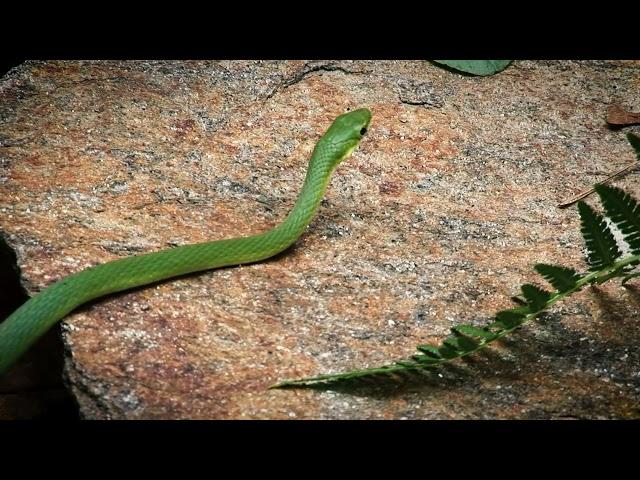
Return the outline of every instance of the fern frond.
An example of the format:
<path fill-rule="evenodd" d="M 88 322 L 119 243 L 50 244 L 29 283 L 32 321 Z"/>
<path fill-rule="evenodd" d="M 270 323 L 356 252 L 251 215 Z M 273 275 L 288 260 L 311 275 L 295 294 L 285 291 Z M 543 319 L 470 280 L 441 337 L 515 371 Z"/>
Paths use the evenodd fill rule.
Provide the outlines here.
<path fill-rule="evenodd" d="M 534 265 L 534 269 L 550 283 L 560 292 L 566 292 L 574 288 L 581 276 L 572 268 L 540 263 L 538 264 Z"/>
<path fill-rule="evenodd" d="M 622 255 L 616 241 L 603 216 L 596 213 L 589 205 L 581 201 L 578 204 L 578 208 L 581 219 L 581 230 L 588 252 L 586 260 L 589 265 L 589 270 L 594 271 L 607 267 L 613 264 L 617 258 Z"/>
<path fill-rule="evenodd" d="M 418 353 L 409 359 L 397 361 L 393 364 L 342 373 L 323 375 L 282 382 L 270 388 L 312 388 L 329 389 L 342 385 L 350 388 L 359 385 L 376 385 L 394 383 L 418 376 L 424 376 L 436 368 L 471 354 L 516 330 L 562 299 L 591 283 L 602 283 L 614 277 L 624 276 L 623 283 L 636 276 L 640 276 L 640 272 L 632 273 L 632 266 L 640 264 L 640 208 L 633 198 L 621 190 L 600 185 L 597 189 L 607 213 L 621 230 L 634 253 L 618 261 L 620 251 L 603 217 L 586 206 L 579 206 L 582 223 L 582 231 L 589 254 L 587 260 L 592 271 L 583 277 L 572 268 L 539 263 L 533 267 L 556 289 L 552 293 L 532 284 L 521 285 L 522 298 L 515 297 L 521 305 L 511 309 L 498 312 L 493 322 L 482 328 L 466 324 L 453 327 L 451 336 L 447 337 L 439 346 L 429 345 L 417 345 Z M 634 147 L 640 145 L 640 138 Z"/>
<path fill-rule="evenodd" d="M 634 198 L 629 194 L 618 188 L 605 185 L 599 185 L 595 187 L 607 214 L 620 230 L 629 246 L 633 254 L 640 254 L 640 207 Z"/>

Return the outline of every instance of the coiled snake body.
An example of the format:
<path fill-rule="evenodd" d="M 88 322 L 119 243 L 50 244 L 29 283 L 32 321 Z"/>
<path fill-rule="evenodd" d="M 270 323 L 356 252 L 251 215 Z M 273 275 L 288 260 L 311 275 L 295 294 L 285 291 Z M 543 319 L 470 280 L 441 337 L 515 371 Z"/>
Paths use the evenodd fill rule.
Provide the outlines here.
<path fill-rule="evenodd" d="M 269 231 L 256 235 L 181 246 L 152 253 L 128 257 L 91 267 L 62 279 L 53 284 L 26 302 L 4 321 L 0 325 L 0 375 L 4 373 L 29 347 L 51 327 L 80 305 L 105 295 L 126 290 L 190 273 L 222 267 L 257 262 L 273 256 L 289 247 L 299 238 L 318 209 L 331 174 L 336 166 L 353 152 L 367 129 L 372 116 L 368 109 L 358 109 L 339 116 L 317 143 L 310 160 L 305 180 L 297 201 L 284 221 Z"/>

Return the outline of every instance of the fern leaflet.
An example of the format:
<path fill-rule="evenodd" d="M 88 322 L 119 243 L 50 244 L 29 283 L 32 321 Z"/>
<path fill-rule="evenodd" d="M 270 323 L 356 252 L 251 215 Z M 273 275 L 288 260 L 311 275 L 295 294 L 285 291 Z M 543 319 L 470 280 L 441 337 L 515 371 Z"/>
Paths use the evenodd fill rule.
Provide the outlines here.
<path fill-rule="evenodd" d="M 629 194 L 618 188 L 605 185 L 599 185 L 595 187 L 607 214 L 621 231 L 633 254 L 640 254 L 640 207 L 636 201 Z"/>
<path fill-rule="evenodd" d="M 588 253 L 586 259 L 591 271 L 599 270 L 605 267 L 612 265 L 622 254 L 611 231 L 605 222 L 604 217 L 598 214 L 586 203 L 579 201 L 578 208 L 581 219 L 581 232 L 585 241 Z"/>
<path fill-rule="evenodd" d="M 572 268 L 565 267 L 540 263 L 535 265 L 534 269 L 540 274 L 560 292 L 566 292 L 574 288 L 577 282 L 580 278 L 580 275 Z"/>
<path fill-rule="evenodd" d="M 551 293 L 548 292 L 534 285 L 530 284 L 523 284 L 521 288 L 523 295 L 526 300 L 529 307 L 532 312 L 542 310 L 551 297 Z"/>

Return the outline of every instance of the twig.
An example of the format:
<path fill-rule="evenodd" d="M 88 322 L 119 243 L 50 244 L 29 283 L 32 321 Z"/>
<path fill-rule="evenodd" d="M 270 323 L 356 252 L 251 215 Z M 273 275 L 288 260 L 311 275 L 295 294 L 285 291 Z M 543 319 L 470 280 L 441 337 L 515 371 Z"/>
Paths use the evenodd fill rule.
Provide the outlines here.
<path fill-rule="evenodd" d="M 593 188 L 581 193 L 577 196 L 570 200 L 563 203 L 558 204 L 558 208 L 566 208 L 574 204 L 580 200 L 586 197 L 595 192 L 595 186 L 607 183 L 627 173 L 640 165 L 637 161 L 636 161 L 611 175 L 605 179 L 595 184 Z"/>

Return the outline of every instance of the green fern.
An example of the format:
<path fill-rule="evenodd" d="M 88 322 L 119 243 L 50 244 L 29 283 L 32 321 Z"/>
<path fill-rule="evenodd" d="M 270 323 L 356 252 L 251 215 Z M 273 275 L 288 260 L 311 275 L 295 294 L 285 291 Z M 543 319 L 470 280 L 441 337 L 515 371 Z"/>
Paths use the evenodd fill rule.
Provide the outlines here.
<path fill-rule="evenodd" d="M 519 328 L 528 321 L 533 319 L 560 300 L 592 283 L 602 283 L 614 277 L 622 277 L 623 284 L 640 274 L 632 271 L 640 262 L 640 207 L 635 199 L 621 189 L 600 185 L 596 189 L 608 217 L 619 228 L 633 253 L 619 260 L 622 252 L 604 218 L 582 201 L 578 205 L 581 221 L 581 230 L 587 250 L 586 260 L 590 273 L 582 275 L 572 268 L 539 263 L 534 266 L 535 270 L 554 287 L 555 291 L 549 292 L 533 284 L 525 284 L 521 286 L 522 297 L 513 297 L 520 305 L 512 309 L 500 311 L 496 315 L 494 321 L 483 327 L 465 324 L 456 326 L 451 329 L 452 334 L 439 345 L 417 345 L 418 353 L 407 359 L 379 367 L 291 380 L 280 383 L 270 388 L 332 388 L 342 385 L 350 387 L 400 381 L 430 372 L 434 369 L 476 352 Z M 640 156 L 640 140 L 628 138 Z"/>

